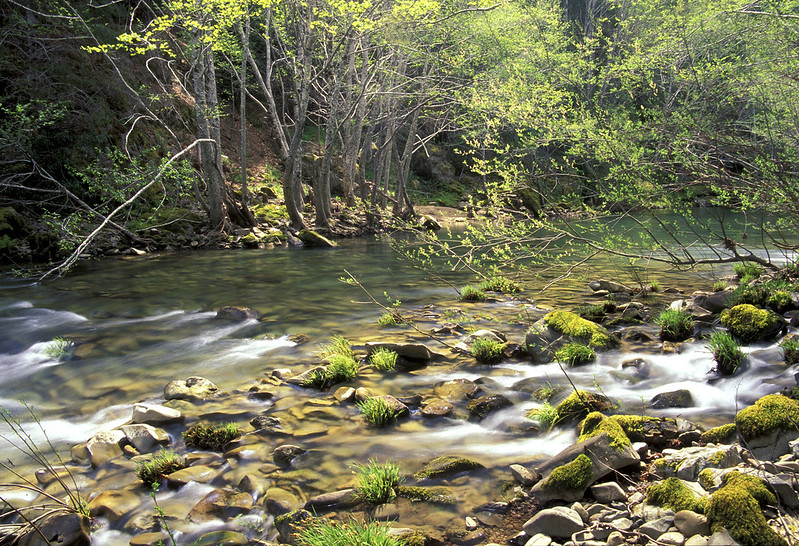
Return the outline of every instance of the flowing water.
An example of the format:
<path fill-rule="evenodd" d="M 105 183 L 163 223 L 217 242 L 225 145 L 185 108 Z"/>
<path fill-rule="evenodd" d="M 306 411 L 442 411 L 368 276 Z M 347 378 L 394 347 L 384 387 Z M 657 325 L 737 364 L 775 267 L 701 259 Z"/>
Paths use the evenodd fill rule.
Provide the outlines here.
<path fill-rule="evenodd" d="M 571 429 L 536 434 L 525 412 L 541 404 L 529 395 L 537 385 L 567 386 L 558 364 L 535 365 L 519 359 L 492 366 L 476 365 L 472 359 L 447 357 L 418 372 L 393 374 L 365 373 L 357 382 L 375 391 L 398 396 L 430 395 L 434 384 L 457 378 L 476 380 L 487 392 L 504 394 L 515 403 L 479 422 L 456 418 L 423 419 L 419 414 L 383 430 L 366 427 L 355 406 L 335 402 L 330 393 L 286 386 L 274 387 L 274 400 L 248 399 L 246 391 L 279 367 L 299 372 L 319 362 L 316 352 L 335 334 L 345 335 L 357 348 L 367 341 L 419 339 L 410 328 L 379 329 L 374 322 L 381 312 L 362 291 L 339 280 L 347 269 L 380 300 L 384 294 L 402 300 L 402 308 L 427 317 L 429 325 L 457 320 L 468 327 L 493 327 L 504 332 L 511 342 L 522 343 L 526 325 L 543 314 L 542 307 L 572 308 L 593 301 L 585 282 L 597 276 L 630 282 L 630 269 L 609 261 L 596 261 L 582 269 L 576 279 L 538 292 L 543 281 L 530 281 L 521 299 L 500 298 L 480 305 L 458 302 L 453 289 L 398 260 L 386 241 L 365 240 L 345 241 L 334 250 L 291 249 L 181 253 L 108 259 L 86 264 L 64 278 L 42 284 L 28 284 L 8 276 L 0 280 L 0 404 L 24 422 L 37 440 L 42 440 L 20 400 L 32 406 L 51 442 L 62 449 L 84 441 L 99 431 L 111 429 L 130 420 L 132 404 L 139 401 L 163 402 L 163 387 L 170 381 L 200 374 L 236 396 L 203 405 L 176 404 L 191 420 L 203 414 L 236 422 L 246 430 L 251 417 L 262 414 L 280 416 L 293 433 L 292 441 L 311 451 L 291 469 L 283 472 L 270 466 L 272 448 L 286 440 L 253 436 L 244 441 L 236 458 L 219 467 L 226 482 L 235 484 L 247 473 L 266 479 L 267 496 L 278 489 L 298 506 L 311 495 L 352 486 L 352 465 L 373 459 L 397 461 L 408 474 L 439 454 L 470 456 L 487 466 L 486 472 L 445 482 L 457 500 L 456 506 L 402 505 L 399 524 L 462 528 L 462 518 L 482 503 L 501 498 L 500 484 L 509 478 L 506 465 L 516 462 L 527 464 L 558 452 L 576 439 Z M 784 369 L 775 343 L 748 347 L 748 371 L 733 378 L 717 379 L 707 373 L 714 365 L 703 343 L 686 343 L 679 355 L 627 348 L 600 354 L 596 362 L 569 372 L 573 381 L 583 388 L 598 388 L 633 413 L 658 393 L 684 388 L 691 390 L 696 406 L 679 410 L 647 411 L 651 415 L 681 416 L 708 426 L 730 421 L 738 407 L 794 382 L 793 371 Z M 87 468 L 78 481 L 88 488 L 135 488 L 134 464 L 126 460 L 97 473 Z M 674 273 L 650 270 L 663 289 L 708 289 L 716 276 L 730 271 Z M 158 502 L 179 519 L 213 487 L 194 485 L 161 494 Z M 250 306 L 262 315 L 261 320 L 231 322 L 215 318 L 215 310 L 226 305 Z M 126 544 L 130 533 L 118 523 L 102 524 L 96 535 L 102 544 Z M 50 340 L 61 336 L 74 342 L 64 359 L 49 356 Z M 647 374 L 635 377 L 622 370 L 620 363 L 637 358 L 647 361 Z M 447 280 L 458 286 L 474 279 L 455 272 Z M 680 295 L 664 294 L 646 304 L 664 304 Z M 20 459 L 13 449 L 2 445 L 0 456 Z M 447 354 L 447 348 L 426 339 L 429 348 Z M 289 336 L 306 334 L 308 342 L 296 344 Z M 180 445 L 180 427 L 167 429 Z M 199 529 L 175 524 L 192 537 Z"/>

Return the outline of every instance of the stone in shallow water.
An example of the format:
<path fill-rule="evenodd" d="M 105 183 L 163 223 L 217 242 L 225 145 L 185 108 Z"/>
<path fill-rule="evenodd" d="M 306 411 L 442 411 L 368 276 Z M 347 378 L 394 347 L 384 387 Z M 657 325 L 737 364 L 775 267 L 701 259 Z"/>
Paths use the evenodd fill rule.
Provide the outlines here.
<path fill-rule="evenodd" d="M 689 390 L 685 389 L 679 389 L 679 390 L 661 393 L 657 394 L 651 399 L 650 404 L 653 409 L 676 408 L 683 408 L 692 407 L 694 404 L 694 400 Z"/>
<path fill-rule="evenodd" d="M 185 380 L 174 380 L 167 384 L 164 391 L 164 398 L 167 400 L 186 400 L 192 402 L 202 401 L 212 399 L 217 397 L 222 393 L 217 386 L 207 379 L 197 376 L 192 376 Z"/>
<path fill-rule="evenodd" d="M 542 510 L 537 513 L 523 525 L 523 529 L 529 536 L 534 536 L 540 533 L 555 538 L 570 538 L 572 534 L 582 530 L 585 527 L 578 513 L 566 507 L 558 507 L 561 509 L 546 509 Z"/>
<path fill-rule="evenodd" d="M 188 515 L 190 521 L 197 523 L 219 519 L 227 519 L 232 518 L 240 514 L 248 513 L 253 508 L 253 503 L 252 496 L 248 493 L 243 493 L 230 489 L 216 489 L 208 494 L 192 508 Z"/>
<path fill-rule="evenodd" d="M 306 452 L 306 450 L 298 446 L 287 444 L 277 447 L 273 452 L 273 459 L 278 466 L 285 467 L 291 466 L 293 460 Z"/>
<path fill-rule="evenodd" d="M 138 403 L 133 406 L 132 422 L 142 424 L 163 425 L 182 422 L 185 418 L 180 411 L 160 405 L 142 403 Z"/>
<path fill-rule="evenodd" d="M 93 436 L 86 444 L 86 446 L 92 466 L 97 467 L 105 462 L 122 454 L 122 444 L 126 438 L 124 433 L 120 430 L 113 430 L 115 431 L 101 432 Z"/>
<path fill-rule="evenodd" d="M 131 491 L 123 490 L 118 491 L 104 491 L 95 497 L 87 506 L 90 514 L 95 517 L 105 517 L 112 521 L 118 520 L 128 513 L 139 507 L 140 501 L 138 495 Z"/>
<path fill-rule="evenodd" d="M 454 409 L 454 406 L 448 402 L 437 398 L 431 400 L 422 408 L 421 413 L 423 417 L 442 417 L 450 415 Z"/>
<path fill-rule="evenodd" d="M 233 306 L 226 306 L 221 308 L 217 311 L 216 318 L 230 320 L 239 322 L 258 318 L 258 312 L 250 308 Z"/>
<path fill-rule="evenodd" d="M 134 446 L 139 453 L 149 453 L 159 446 L 168 445 L 170 441 L 169 435 L 163 429 L 154 427 L 146 424 L 133 424 L 131 425 L 124 425 L 119 428 L 125 435 L 128 442 Z"/>
<path fill-rule="evenodd" d="M 245 535 L 231 530 L 217 530 L 204 535 L 192 542 L 192 546 L 228 546 L 247 545 L 249 542 Z"/>
<path fill-rule="evenodd" d="M 178 470 L 168 475 L 167 480 L 168 485 L 175 487 L 180 487 L 190 482 L 207 483 L 211 482 L 216 476 L 220 474 L 220 471 L 204 465 L 197 465 Z"/>

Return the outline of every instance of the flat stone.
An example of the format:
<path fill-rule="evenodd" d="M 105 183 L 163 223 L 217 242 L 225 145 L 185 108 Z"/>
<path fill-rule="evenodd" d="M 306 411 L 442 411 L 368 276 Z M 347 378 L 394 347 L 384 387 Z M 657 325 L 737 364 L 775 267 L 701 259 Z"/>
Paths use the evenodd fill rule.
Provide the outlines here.
<path fill-rule="evenodd" d="M 423 417 L 433 418 L 434 417 L 444 417 L 450 415 L 454 409 L 453 404 L 437 398 L 430 401 L 422 408 L 421 413 Z"/>
<path fill-rule="evenodd" d="M 89 513 L 95 517 L 105 517 L 112 521 L 118 520 L 130 512 L 139 507 L 140 503 L 138 495 L 131 491 L 125 490 L 117 490 L 115 491 L 104 491 L 91 500 L 87 506 Z"/>
<path fill-rule="evenodd" d="M 210 483 L 215 477 L 219 475 L 220 471 L 204 465 L 196 465 L 178 470 L 166 476 L 168 485 L 174 487 L 181 487 L 191 482 L 202 483 Z"/>
<path fill-rule="evenodd" d="M 51 544 L 56 544 L 76 546 L 88 546 L 92 543 L 91 532 L 91 523 L 88 518 L 76 513 L 62 513 L 57 512 L 45 515 L 36 523 L 36 529 L 32 529 L 13 544 L 20 546 L 43 546 L 42 536 L 51 537 Z"/>
<path fill-rule="evenodd" d="M 215 398 L 221 394 L 220 389 L 209 380 L 198 376 L 192 376 L 185 380 L 175 380 L 168 383 L 165 388 L 163 397 L 167 400 L 185 400 L 194 403 Z"/>
<path fill-rule="evenodd" d="M 523 525 L 523 529 L 528 535 L 533 536 L 540 533 L 553 538 L 569 538 L 574 533 L 583 529 L 584 525 L 578 513 L 568 508 L 562 507 L 564 509 L 546 509 L 542 510 L 537 513 Z"/>
<path fill-rule="evenodd" d="M 491 512 L 486 511 L 482 511 L 475 514 L 477 519 L 484 525 L 490 527 L 498 527 L 502 526 L 503 522 L 503 517 L 499 514 Z"/>
<path fill-rule="evenodd" d="M 209 493 L 191 509 L 188 515 L 189 520 L 196 523 L 220 519 L 223 520 L 233 518 L 238 515 L 247 513 L 253 508 L 253 503 L 252 496 L 248 493 L 244 493 L 229 489 L 216 489 Z"/>
<path fill-rule="evenodd" d="M 132 538 L 129 543 L 130 546 L 155 546 L 168 544 L 169 536 L 163 532 L 151 532 L 137 535 Z"/>
<path fill-rule="evenodd" d="M 707 546 L 740 546 L 742 545 L 731 537 L 726 529 L 722 529 L 721 531 L 717 532 L 710 536 L 707 542 Z"/>
<path fill-rule="evenodd" d="M 686 537 L 691 537 L 695 535 L 710 535 L 710 528 L 706 516 L 697 513 L 689 510 L 680 510 L 674 516 L 674 524 L 678 531 Z"/>
<path fill-rule="evenodd" d="M 234 546 L 247 545 L 249 542 L 245 535 L 235 531 L 222 529 L 210 532 L 204 535 L 192 542 L 192 546 Z"/>
<path fill-rule="evenodd" d="M 658 537 L 667 532 L 673 523 L 673 516 L 666 516 L 652 521 L 648 521 L 641 526 L 638 531 L 652 539 L 658 539 Z"/>
<path fill-rule="evenodd" d="M 682 408 L 692 407 L 694 404 L 693 398 L 690 391 L 686 389 L 679 389 L 679 390 L 660 393 L 655 395 L 650 402 L 651 409 Z"/>
<path fill-rule="evenodd" d="M 707 546 L 709 541 L 709 537 L 704 536 L 700 535 L 695 535 L 688 538 L 684 544 L 684 546 Z"/>
<path fill-rule="evenodd" d="M 135 447 L 139 453 L 149 453 L 159 446 L 168 445 L 170 441 L 169 435 L 163 429 L 154 427 L 147 424 L 134 424 L 130 425 L 124 425 L 119 428 L 125 434 L 127 441 Z"/>
<path fill-rule="evenodd" d="M 395 521 L 399 519 L 400 515 L 399 509 L 396 504 L 382 504 L 375 508 L 372 516 L 375 520 L 380 521 Z"/>
<path fill-rule="evenodd" d="M 685 542 L 685 536 L 678 532 L 671 531 L 660 535 L 657 539 L 660 544 L 671 546 L 683 546 Z"/>
<path fill-rule="evenodd" d="M 356 505 L 360 500 L 355 490 L 351 488 L 318 495 L 309 499 L 304 506 L 305 509 L 311 512 L 322 510 L 331 510 Z"/>
<path fill-rule="evenodd" d="M 278 466 L 285 467 L 291 466 L 292 462 L 298 457 L 307 451 L 299 446 L 287 444 L 277 447 L 273 452 L 273 460 Z"/>
<path fill-rule="evenodd" d="M 419 343 L 399 343 L 377 342 L 367 342 L 365 345 L 368 355 L 380 348 L 384 348 L 395 352 L 401 357 L 413 360 L 431 361 L 436 354 L 423 344 Z"/>
<path fill-rule="evenodd" d="M 607 546 L 620 546 L 626 543 L 625 536 L 621 533 L 617 531 L 613 531 L 608 537 L 606 542 Z"/>
<path fill-rule="evenodd" d="M 625 501 L 627 498 L 626 494 L 617 482 L 609 482 L 591 486 L 590 491 L 596 500 L 603 503 L 607 503 L 615 501 Z"/>
<path fill-rule="evenodd" d="M 775 475 L 766 474 L 765 479 L 777 495 L 782 503 L 789 508 L 794 509 L 799 508 L 799 496 L 794 488 L 795 476 L 785 473 Z"/>
<path fill-rule="evenodd" d="M 155 404 L 138 403 L 133 406 L 132 422 L 141 424 L 164 425 L 183 422 L 184 418 L 183 414 L 179 411 L 175 409 Z"/>
<path fill-rule="evenodd" d="M 474 382 L 470 380 L 462 378 L 451 380 L 438 384 L 434 388 L 435 395 L 444 400 L 454 401 L 458 401 L 476 398 L 485 394 L 482 388 Z"/>
<path fill-rule="evenodd" d="M 356 390 L 352 387 L 348 387 L 342 386 L 337 389 L 334 393 L 334 397 L 340 402 L 350 402 L 354 400 Z"/>
<path fill-rule="evenodd" d="M 258 318 L 258 312 L 250 308 L 233 306 L 226 306 L 221 308 L 217 311 L 216 318 L 230 320 L 240 322 Z"/>

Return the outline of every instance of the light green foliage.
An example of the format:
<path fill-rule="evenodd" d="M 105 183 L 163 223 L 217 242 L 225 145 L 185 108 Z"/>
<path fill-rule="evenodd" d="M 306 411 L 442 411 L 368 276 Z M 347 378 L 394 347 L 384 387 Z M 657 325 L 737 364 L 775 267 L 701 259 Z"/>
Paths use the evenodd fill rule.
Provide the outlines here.
<path fill-rule="evenodd" d="M 366 546 L 400 546 L 400 541 L 390 535 L 390 528 L 388 524 L 375 521 L 364 523 L 353 520 L 343 524 L 339 524 L 323 518 L 317 518 L 304 525 L 297 539 L 297 543 L 301 546 L 349 546 L 353 545 Z"/>
<path fill-rule="evenodd" d="M 715 485 L 714 475 L 712 470 L 709 468 L 704 468 L 699 474 L 697 478 L 698 483 L 706 490 L 712 489 Z"/>
<path fill-rule="evenodd" d="M 706 347 L 710 350 L 717 365 L 717 371 L 723 375 L 733 375 L 738 369 L 745 356 L 741 349 L 740 345 L 733 336 L 726 332 L 720 331 L 715 331 L 709 338 Z"/>
<path fill-rule="evenodd" d="M 557 418 L 556 424 L 564 422 L 571 422 L 578 421 L 582 419 L 592 412 L 601 412 L 610 409 L 611 405 L 605 397 L 585 391 L 576 391 L 571 393 L 568 397 L 556 406 Z"/>
<path fill-rule="evenodd" d="M 532 409 L 527 412 L 526 417 L 532 420 L 537 420 L 541 426 L 547 430 L 551 430 L 558 421 L 559 419 L 557 409 L 548 402 L 545 402 L 541 407 Z"/>
<path fill-rule="evenodd" d="M 383 328 L 392 327 L 402 323 L 401 317 L 395 312 L 388 311 L 380 315 L 377 320 L 378 325 Z"/>
<path fill-rule="evenodd" d="M 171 449 L 164 449 L 155 453 L 149 458 L 137 464 L 136 475 L 147 487 L 151 487 L 159 485 L 165 478 L 169 474 L 185 467 L 182 458 Z"/>
<path fill-rule="evenodd" d="M 652 292 L 657 292 L 661 290 L 660 282 L 656 280 L 652 280 L 649 287 Z"/>
<path fill-rule="evenodd" d="M 720 281 L 715 281 L 711 289 L 715 292 L 724 291 L 727 287 L 727 282 L 722 280 L 718 280 Z"/>
<path fill-rule="evenodd" d="M 416 486 L 409 486 L 401 485 L 397 487 L 397 496 L 403 498 L 416 502 L 422 501 L 431 502 L 438 504 L 453 505 L 457 503 L 457 500 L 449 494 L 447 490 L 443 488 L 431 488 Z"/>
<path fill-rule="evenodd" d="M 555 357 L 559 362 L 563 362 L 567 364 L 571 367 L 575 367 L 583 365 L 592 361 L 596 358 L 596 353 L 592 348 L 580 343 L 569 343 L 564 346 L 555 352 Z"/>
<path fill-rule="evenodd" d="M 371 459 L 367 465 L 355 464 L 356 476 L 356 492 L 363 501 L 369 504 L 376 505 L 385 503 L 397 496 L 397 488 L 405 480 L 398 465 L 390 462 L 379 463 Z"/>
<path fill-rule="evenodd" d="M 780 349 L 783 359 L 787 365 L 792 366 L 799 363 L 799 338 L 795 337 L 784 340 L 780 345 Z"/>
<path fill-rule="evenodd" d="M 345 355 L 350 357 L 354 357 L 354 352 L 351 347 L 349 341 L 341 335 L 337 335 L 333 337 L 331 342 L 321 348 L 318 354 L 319 358 L 326 358 L 333 355 Z"/>
<path fill-rule="evenodd" d="M 341 354 L 335 354 L 328 357 L 329 364 L 326 368 L 330 382 L 334 384 L 338 383 L 351 381 L 356 378 L 359 370 L 359 366 L 352 356 Z"/>
<path fill-rule="evenodd" d="M 357 405 L 367 422 L 377 427 L 383 427 L 394 421 L 397 416 L 397 411 L 382 398 L 378 397 L 371 397 L 357 403 Z"/>
<path fill-rule="evenodd" d="M 706 513 L 713 532 L 726 528 L 731 537 L 744 546 L 784 546 L 788 544 L 768 525 L 762 510 L 767 506 L 777 505 L 777 499 L 767 488 L 764 482 L 758 478 L 734 471 L 722 476 L 722 487 L 711 496 Z"/>
<path fill-rule="evenodd" d="M 763 274 L 763 267 L 753 262 L 738 262 L 733 267 L 734 273 L 738 278 L 740 284 L 746 284 L 752 280 L 757 279 Z"/>
<path fill-rule="evenodd" d="M 183 432 L 183 437 L 187 447 L 215 451 L 222 451 L 227 444 L 241 435 L 237 425 L 233 423 L 214 424 L 198 423 L 193 425 Z"/>
<path fill-rule="evenodd" d="M 571 462 L 555 468 L 544 483 L 541 488 L 550 489 L 579 491 L 584 489 L 588 486 L 593 475 L 593 463 L 589 457 L 584 454 L 580 454 Z"/>
<path fill-rule="evenodd" d="M 611 446 L 620 449 L 631 445 L 630 441 L 620 424 L 615 420 L 609 418 L 598 412 L 592 412 L 583 420 L 580 430 L 579 443 L 602 433 L 607 433 Z"/>
<path fill-rule="evenodd" d="M 591 348 L 602 349 L 615 346 L 617 343 L 607 330 L 595 323 L 582 318 L 574 313 L 566 311 L 553 311 L 544 316 L 544 323 L 558 332 L 559 332 L 579 340 L 586 341 Z"/>
<path fill-rule="evenodd" d="M 482 281 L 478 287 L 478 290 L 483 291 L 490 291 L 504 293 L 517 293 L 521 291 L 521 288 L 518 284 L 511 280 L 501 276 L 492 276 Z"/>
<path fill-rule="evenodd" d="M 481 338 L 477 337 L 473 341 L 471 352 L 477 361 L 486 364 L 493 364 L 501 361 L 504 357 L 504 352 L 505 344 L 490 338 Z"/>
<path fill-rule="evenodd" d="M 746 441 L 759 437 L 765 436 L 776 430 L 795 430 L 799 421 L 799 401 L 779 394 L 773 394 L 762 397 L 754 404 L 738 412 L 735 419 L 735 423 L 742 438 Z"/>
<path fill-rule="evenodd" d="M 775 279 L 764 282 L 760 282 L 748 284 L 740 284 L 733 292 L 733 300 L 734 304 L 749 304 L 759 307 L 768 307 L 779 313 L 783 312 L 791 307 L 793 303 L 791 297 L 791 293 L 794 289 L 794 285 L 782 279 Z"/>
<path fill-rule="evenodd" d="M 398 357 L 397 353 L 389 349 L 381 347 L 372 352 L 369 359 L 370 363 L 375 369 L 383 371 L 390 371 L 394 370 Z"/>
<path fill-rule="evenodd" d="M 671 477 L 658 483 L 651 485 L 647 492 L 647 501 L 649 503 L 676 511 L 685 510 L 691 510 L 698 513 L 704 513 L 707 500 L 698 498 L 681 480 L 675 477 Z"/>
<path fill-rule="evenodd" d="M 734 422 L 727 424 L 712 428 L 701 435 L 700 440 L 703 443 L 712 443 L 716 444 L 727 443 L 735 436 L 737 428 Z"/>
<path fill-rule="evenodd" d="M 748 304 L 741 304 L 725 310 L 721 313 L 720 319 L 722 324 L 728 328 L 731 333 L 745 343 L 755 342 L 763 339 L 765 333 L 774 326 L 778 319 L 774 313 L 768 310 L 760 309 Z"/>
<path fill-rule="evenodd" d="M 460 298 L 462 301 L 473 302 L 480 302 L 485 301 L 487 297 L 485 293 L 481 290 L 472 286 L 464 286 L 460 291 Z"/>
<path fill-rule="evenodd" d="M 660 326 L 660 336 L 663 341 L 682 341 L 693 335 L 694 323 L 693 316 L 684 311 L 670 308 L 661 312 L 656 321 Z"/>
<path fill-rule="evenodd" d="M 639 441 L 648 441 L 644 432 L 645 424 L 649 423 L 648 427 L 659 421 L 668 421 L 672 427 L 677 425 L 673 418 L 662 418 L 643 415 L 622 414 L 620 415 L 613 415 L 608 418 L 619 424 L 624 432 L 630 440 L 634 442 Z"/>
<path fill-rule="evenodd" d="M 44 347 L 43 352 L 46 356 L 52 359 L 57 360 L 62 358 L 66 355 L 72 344 L 71 340 L 61 337 L 55 337 Z"/>

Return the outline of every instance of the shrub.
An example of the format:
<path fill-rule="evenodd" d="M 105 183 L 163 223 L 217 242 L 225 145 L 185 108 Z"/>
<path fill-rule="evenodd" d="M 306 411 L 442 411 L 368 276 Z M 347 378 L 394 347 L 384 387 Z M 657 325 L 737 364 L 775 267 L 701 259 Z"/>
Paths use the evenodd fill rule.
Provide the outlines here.
<path fill-rule="evenodd" d="M 356 404 L 363 414 L 366 421 L 377 427 L 383 427 L 395 420 L 397 416 L 397 411 L 382 398 L 378 397 L 372 397 Z"/>
<path fill-rule="evenodd" d="M 521 287 L 513 281 L 501 276 L 492 276 L 482 281 L 479 286 L 478 289 L 482 291 L 488 291 L 504 293 L 517 293 L 521 291 Z"/>
<path fill-rule="evenodd" d="M 477 361 L 486 364 L 492 364 L 501 361 L 504 356 L 503 352 L 505 347 L 505 344 L 490 338 L 475 338 L 472 345 L 471 352 Z"/>
<path fill-rule="evenodd" d="M 579 366 L 590 362 L 596 358 L 596 352 L 586 345 L 579 343 L 569 343 L 564 346 L 555 352 L 555 357 L 558 361 L 567 363 L 571 367 Z"/>
<path fill-rule="evenodd" d="M 734 265 L 733 269 L 735 274 L 739 280 L 739 284 L 744 284 L 760 277 L 763 272 L 763 268 L 758 264 L 751 262 L 739 262 Z"/>
<path fill-rule="evenodd" d="M 461 289 L 460 294 L 460 299 L 464 301 L 471 302 L 480 302 L 485 301 L 487 296 L 484 292 L 479 289 L 472 286 L 466 286 Z"/>
<path fill-rule="evenodd" d="M 394 370 L 398 357 L 397 353 L 386 348 L 381 347 L 372 352 L 370 356 L 370 362 L 375 369 L 383 371 L 389 371 Z"/>
<path fill-rule="evenodd" d="M 187 447 L 215 451 L 222 451 L 224 446 L 241 435 L 238 427 L 234 423 L 214 424 L 197 423 L 188 428 L 183 434 L 183 437 Z"/>
<path fill-rule="evenodd" d="M 660 336 L 663 341 L 682 341 L 693 335 L 694 323 L 693 316 L 684 311 L 669 308 L 663 311 L 656 320 L 656 323 L 660 325 Z"/>
<path fill-rule="evenodd" d="M 359 366 L 352 356 L 341 354 L 334 354 L 328 358 L 329 364 L 326 369 L 330 382 L 337 383 L 351 381 L 357 376 Z"/>
<path fill-rule="evenodd" d="M 149 488 L 160 484 L 168 474 L 184 468 L 184 465 L 181 457 L 171 449 L 165 449 L 155 453 L 148 459 L 137 463 L 136 476 Z"/>
<path fill-rule="evenodd" d="M 44 347 L 43 352 L 47 357 L 56 360 L 58 360 L 65 356 L 72 344 L 70 340 L 62 337 L 55 337 Z"/>
<path fill-rule="evenodd" d="M 773 280 L 763 283 L 747 285 L 739 285 L 733 292 L 733 305 L 749 304 L 759 307 L 769 307 L 777 312 L 781 313 L 791 308 L 793 304 L 791 293 L 794 289 L 793 285 L 783 280 Z"/>
<path fill-rule="evenodd" d="M 342 355 L 354 357 L 354 353 L 348 341 L 342 336 L 336 335 L 328 345 L 323 346 L 318 354 L 319 358 L 327 358 L 333 355 Z"/>
<path fill-rule="evenodd" d="M 396 497 L 398 487 L 404 480 L 398 465 L 390 462 L 381 464 L 371 459 L 367 465 L 355 465 L 356 473 L 356 492 L 364 502 L 375 505 L 382 504 Z"/>
<path fill-rule="evenodd" d="M 390 528 L 388 524 L 377 522 L 360 523 L 354 520 L 344 524 L 337 524 L 326 519 L 315 519 L 303 528 L 298 537 L 298 545 L 303 546 L 349 546 L 353 545 L 364 546 L 400 546 L 400 542 L 390 534 Z"/>
<path fill-rule="evenodd" d="M 716 370 L 723 375 L 732 375 L 737 371 L 744 357 L 741 347 L 734 337 L 727 332 L 719 331 L 715 331 L 709 338 L 706 346 L 711 352 L 717 365 Z"/>
<path fill-rule="evenodd" d="M 799 338 L 794 337 L 785 340 L 780 344 L 780 348 L 783 360 L 785 361 L 787 365 L 791 366 L 799 363 Z"/>

